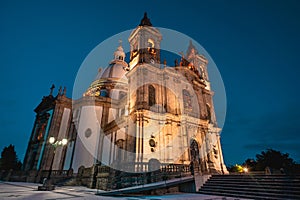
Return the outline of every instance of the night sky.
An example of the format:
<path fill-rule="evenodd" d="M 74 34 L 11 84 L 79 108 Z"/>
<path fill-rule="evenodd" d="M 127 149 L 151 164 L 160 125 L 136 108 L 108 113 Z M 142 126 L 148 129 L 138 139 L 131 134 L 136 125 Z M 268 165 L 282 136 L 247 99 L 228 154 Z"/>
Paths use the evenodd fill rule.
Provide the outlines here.
<path fill-rule="evenodd" d="M 154 26 L 172 29 L 183 33 L 191 37 L 204 47 L 216 64 L 222 76 L 226 90 L 227 100 L 227 114 L 221 137 L 223 152 L 226 164 L 242 163 L 248 158 L 254 158 L 256 154 L 268 148 L 272 148 L 289 154 L 295 161 L 300 162 L 300 96 L 299 92 L 300 80 L 300 67 L 299 63 L 300 53 L 300 1 L 221 1 L 156 1 L 63 1 L 7 1 L 0 1 L 0 58 L 1 62 L 0 73 L 1 82 L 0 115 L 0 151 L 10 144 L 14 144 L 19 158 L 23 160 L 34 122 L 35 114 L 33 110 L 40 102 L 43 96 L 48 96 L 52 82 L 56 85 L 55 95 L 60 85 L 67 87 L 67 96 L 72 97 L 72 89 L 77 71 L 85 58 L 94 47 L 109 37 L 126 30 L 136 28 L 146 10 Z"/>

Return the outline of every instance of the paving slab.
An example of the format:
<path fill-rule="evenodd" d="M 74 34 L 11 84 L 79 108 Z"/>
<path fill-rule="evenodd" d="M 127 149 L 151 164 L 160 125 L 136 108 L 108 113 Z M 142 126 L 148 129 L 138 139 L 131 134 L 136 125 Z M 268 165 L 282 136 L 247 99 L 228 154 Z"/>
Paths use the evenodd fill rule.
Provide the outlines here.
<path fill-rule="evenodd" d="M 94 194 L 97 192 L 100 190 L 86 188 L 81 186 L 70 186 L 56 187 L 56 189 L 52 191 L 38 191 L 37 189 L 40 184 L 33 183 L 17 182 L 6 182 L 0 181 L 0 200 L 68 200 L 66 199 L 76 200 L 136 200 L 196 200 L 242 200 L 239 198 L 226 197 L 218 196 L 189 193 L 183 193 L 170 195 L 154 196 L 124 196 L 120 197 L 100 196 Z"/>

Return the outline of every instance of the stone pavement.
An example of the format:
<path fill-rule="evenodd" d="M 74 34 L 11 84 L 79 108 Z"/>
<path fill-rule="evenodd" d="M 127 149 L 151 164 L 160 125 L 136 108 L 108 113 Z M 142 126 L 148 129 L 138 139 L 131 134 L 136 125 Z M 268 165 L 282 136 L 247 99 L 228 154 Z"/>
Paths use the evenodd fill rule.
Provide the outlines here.
<path fill-rule="evenodd" d="M 54 200 L 58 199 L 65 200 L 65 199 L 78 200 L 84 199 L 85 200 L 140 200 L 144 199 L 153 200 L 237 200 L 238 198 L 215 196 L 208 195 L 187 193 L 170 195 L 156 196 L 134 196 L 119 197 L 99 196 L 94 194 L 98 191 L 95 189 L 90 189 L 85 187 L 77 186 L 70 186 L 58 187 L 52 191 L 37 191 L 37 187 L 42 184 L 31 183 L 17 182 L 4 182 L 0 181 L 0 200 Z"/>

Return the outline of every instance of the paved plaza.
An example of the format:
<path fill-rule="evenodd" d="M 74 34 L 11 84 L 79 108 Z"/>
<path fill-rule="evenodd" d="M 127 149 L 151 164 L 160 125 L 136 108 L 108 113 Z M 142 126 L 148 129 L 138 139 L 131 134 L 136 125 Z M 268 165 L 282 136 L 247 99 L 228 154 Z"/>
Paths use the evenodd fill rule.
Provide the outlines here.
<path fill-rule="evenodd" d="M 53 191 L 38 191 L 37 188 L 39 184 L 34 183 L 14 182 L 4 182 L 0 181 L 0 200 L 18 200 L 22 199 L 27 200 L 63 200 L 67 199 L 76 200 L 83 200 L 81 199 L 90 200 L 139 200 L 143 199 L 154 200 L 207 200 L 234 200 L 239 198 L 215 196 L 199 194 L 194 194 L 188 193 L 171 195 L 157 196 L 137 196 L 115 197 L 99 196 L 94 194 L 98 191 L 95 189 L 90 189 L 85 187 L 77 186 L 70 186 L 58 187 Z"/>

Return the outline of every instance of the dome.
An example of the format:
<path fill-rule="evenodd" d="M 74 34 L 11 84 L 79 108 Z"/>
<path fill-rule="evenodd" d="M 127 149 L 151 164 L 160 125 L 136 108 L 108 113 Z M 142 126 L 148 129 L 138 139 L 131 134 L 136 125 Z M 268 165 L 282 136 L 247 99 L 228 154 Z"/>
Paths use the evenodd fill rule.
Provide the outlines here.
<path fill-rule="evenodd" d="M 97 75 L 96 80 L 102 79 L 113 78 L 121 79 L 122 77 L 124 80 L 126 71 L 127 71 L 128 65 L 125 61 L 125 54 L 120 41 L 120 44 L 116 50 L 113 55 L 114 55 L 113 59 L 110 63 L 108 67 L 107 67 L 102 71 L 100 68 Z"/>
<path fill-rule="evenodd" d="M 128 65 L 124 62 L 125 63 L 113 62 L 102 72 L 104 73 L 102 73 L 100 78 L 102 79 L 111 78 L 117 78 L 119 79 L 124 78 L 126 72 L 125 67 Z"/>

